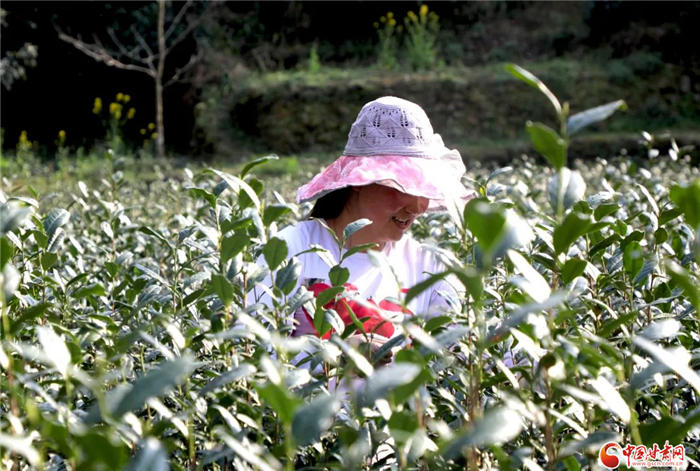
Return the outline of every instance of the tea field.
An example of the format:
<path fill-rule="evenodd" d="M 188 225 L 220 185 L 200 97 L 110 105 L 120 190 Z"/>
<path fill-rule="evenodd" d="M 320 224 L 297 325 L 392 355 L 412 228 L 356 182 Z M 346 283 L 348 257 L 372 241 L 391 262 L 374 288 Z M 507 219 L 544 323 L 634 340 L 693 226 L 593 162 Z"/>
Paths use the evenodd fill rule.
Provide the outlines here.
<path fill-rule="evenodd" d="M 267 157 L 225 172 L 215 168 L 144 168 L 141 161 L 108 153 L 95 180 L 77 180 L 68 172 L 47 177 L 54 190 L 38 192 L 23 175 L 4 174 L 0 210 L 2 332 L 0 390 L 2 469 L 101 470 L 459 469 L 600 470 L 599 453 L 604 444 L 684 447 L 683 469 L 700 469 L 700 279 L 700 171 L 675 143 L 669 150 L 657 149 L 655 136 L 640 133 L 640 145 L 648 147 L 648 159 L 633 159 L 622 153 L 584 162 L 566 154 L 567 138 L 543 125 L 528 123 L 528 130 L 547 165 L 526 156 L 501 169 L 472 166 L 463 182 L 481 195 L 465 207 L 421 217 L 411 231 L 442 259 L 447 270 L 408 290 L 407 301 L 449 274 L 463 294 L 449 315 L 426 319 L 418 313 L 394 327 L 401 333 L 372 356 L 365 356 L 347 340 L 362 330 L 360 321 L 348 327 L 303 288 L 292 292 L 300 262 L 275 235 L 283 227 L 305 218 L 311 206 L 294 204 L 294 190 L 309 179 L 305 172 L 273 176 L 263 170 L 275 160 Z M 289 316 L 304 305 L 321 331 L 336 330 L 330 338 L 290 337 Z M 344 263 L 311 246 L 329 261 L 334 297 L 344 296 Z M 248 293 L 270 275 L 272 306 L 251 303 Z M 291 361 L 301 351 L 313 352 L 308 366 Z M 358 387 L 336 389 L 337 380 L 359 378 Z M 391 347 L 397 351 L 388 367 L 379 365 Z M 361 221 L 346 227 L 346 237 L 363 226 Z M 565 128 L 572 135 L 577 122 L 570 117 Z M 378 252 L 369 251 L 376 264 L 386 263 Z"/>

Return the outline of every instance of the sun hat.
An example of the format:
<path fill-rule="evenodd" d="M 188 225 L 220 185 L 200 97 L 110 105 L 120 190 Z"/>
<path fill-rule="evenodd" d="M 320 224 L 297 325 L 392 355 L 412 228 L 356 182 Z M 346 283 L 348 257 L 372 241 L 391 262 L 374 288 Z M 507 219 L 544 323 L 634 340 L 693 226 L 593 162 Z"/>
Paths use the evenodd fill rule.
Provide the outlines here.
<path fill-rule="evenodd" d="M 307 184 L 299 188 L 297 194 L 298 203 L 313 201 L 333 191 L 352 186 L 362 186 L 375 183 L 391 187 L 405 193 L 430 199 L 428 211 L 446 210 L 451 201 L 463 204 L 477 193 L 467 189 L 460 182 L 466 170 L 458 150 L 449 150 L 444 144 L 440 135 L 435 133 L 427 115 L 419 105 L 397 97 L 387 96 L 368 103 L 362 108 L 349 133 L 347 143 L 342 155 Z"/>

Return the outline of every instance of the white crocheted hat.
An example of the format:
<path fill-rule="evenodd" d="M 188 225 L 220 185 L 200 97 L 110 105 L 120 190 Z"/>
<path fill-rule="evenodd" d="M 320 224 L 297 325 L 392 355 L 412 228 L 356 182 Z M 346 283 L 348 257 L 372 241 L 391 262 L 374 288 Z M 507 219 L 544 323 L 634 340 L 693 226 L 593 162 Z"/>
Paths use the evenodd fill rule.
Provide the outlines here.
<path fill-rule="evenodd" d="M 376 183 L 389 186 L 405 193 L 430 199 L 428 211 L 444 210 L 447 206 L 446 199 L 452 199 L 464 203 L 477 194 L 473 191 L 467 190 L 460 182 L 466 170 L 458 151 L 446 148 L 439 134 L 434 133 L 430 122 L 424 110 L 416 104 L 400 98 L 388 96 L 370 102 L 363 107 L 351 128 L 343 155 L 309 182 L 297 191 L 298 203 L 315 200 L 333 191 L 350 186 L 361 186 Z"/>

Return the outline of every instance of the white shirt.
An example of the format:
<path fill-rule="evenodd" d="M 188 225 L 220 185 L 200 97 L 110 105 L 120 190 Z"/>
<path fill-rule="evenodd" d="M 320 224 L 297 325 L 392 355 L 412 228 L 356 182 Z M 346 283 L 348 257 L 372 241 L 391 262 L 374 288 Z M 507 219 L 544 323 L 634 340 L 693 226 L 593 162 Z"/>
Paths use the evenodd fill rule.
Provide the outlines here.
<path fill-rule="evenodd" d="M 406 233 L 399 241 L 386 243 L 381 253 L 386 262 L 376 267 L 367 253 L 355 253 L 343 261 L 341 265 L 350 271 L 348 282 L 356 287 L 362 297 L 373 300 L 377 304 L 386 299 L 402 300 L 407 290 L 434 274 L 444 271 L 444 267 L 436 258 L 433 252 L 429 251 Z M 331 232 L 318 220 L 306 220 L 283 229 L 275 236 L 286 241 L 288 248 L 288 259 L 296 255 L 302 266 L 301 274 L 292 292 L 293 294 L 301 285 L 308 286 L 313 283 L 320 282 L 331 285 L 328 279 L 329 270 L 347 250 L 343 248 L 339 251 L 338 244 Z M 443 279 L 410 301 L 408 307 L 413 314 L 429 317 L 435 316 L 449 307 L 446 296 L 456 300 L 456 292 L 452 285 Z M 313 327 L 301 309 L 294 315 L 299 324 L 295 331 L 295 335 L 315 333 Z M 326 254 L 313 253 L 298 254 L 309 249 L 313 245 L 318 245 L 328 250 Z M 262 302 L 261 290 L 254 290 L 254 296 Z M 401 317 L 392 312 L 393 321 L 400 321 Z M 264 283 L 271 284 L 269 277 Z"/>

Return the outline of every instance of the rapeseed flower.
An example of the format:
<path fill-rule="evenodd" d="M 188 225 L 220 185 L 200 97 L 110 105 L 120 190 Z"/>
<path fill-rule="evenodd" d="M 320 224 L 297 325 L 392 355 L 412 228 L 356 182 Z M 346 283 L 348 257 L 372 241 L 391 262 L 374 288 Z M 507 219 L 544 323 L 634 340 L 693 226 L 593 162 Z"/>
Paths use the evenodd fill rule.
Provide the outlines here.
<path fill-rule="evenodd" d="M 420 16 L 423 17 L 427 16 L 428 12 L 428 6 L 424 4 L 425 5 L 421 5 L 420 10 Z"/>
<path fill-rule="evenodd" d="M 135 115 L 135 108 L 130 108 L 128 111 L 127 115 L 127 119 L 133 119 Z"/>
<path fill-rule="evenodd" d="M 66 133 L 64 130 L 60 130 L 58 134 L 59 141 L 62 143 L 65 142 L 66 138 Z"/>
<path fill-rule="evenodd" d="M 117 102 L 121 102 L 123 100 L 124 96 L 122 93 L 118 93 L 116 96 L 116 100 Z"/>
<path fill-rule="evenodd" d="M 152 133 L 151 138 L 154 140 L 156 140 L 158 136 L 158 134 L 156 133 Z"/>
<path fill-rule="evenodd" d="M 147 127 L 148 127 L 148 130 L 154 130 L 155 128 L 155 124 L 153 123 L 149 123 Z"/>
<path fill-rule="evenodd" d="M 140 134 L 143 135 L 145 135 L 147 131 L 145 131 L 147 130 L 143 128 L 140 130 Z"/>
<path fill-rule="evenodd" d="M 388 12 L 387 15 L 386 15 L 388 19 L 392 19 L 394 16 L 393 12 Z"/>
<path fill-rule="evenodd" d="M 21 132 L 19 140 L 20 144 L 25 145 L 25 146 L 30 145 L 27 135 L 27 131 L 23 130 Z"/>
<path fill-rule="evenodd" d="M 124 103 L 128 103 L 131 99 L 130 95 L 126 94 L 123 97 L 123 101 Z"/>
<path fill-rule="evenodd" d="M 101 112 L 102 108 L 102 102 L 101 98 L 98 97 L 94 99 L 93 112 L 94 114 L 98 114 Z"/>

